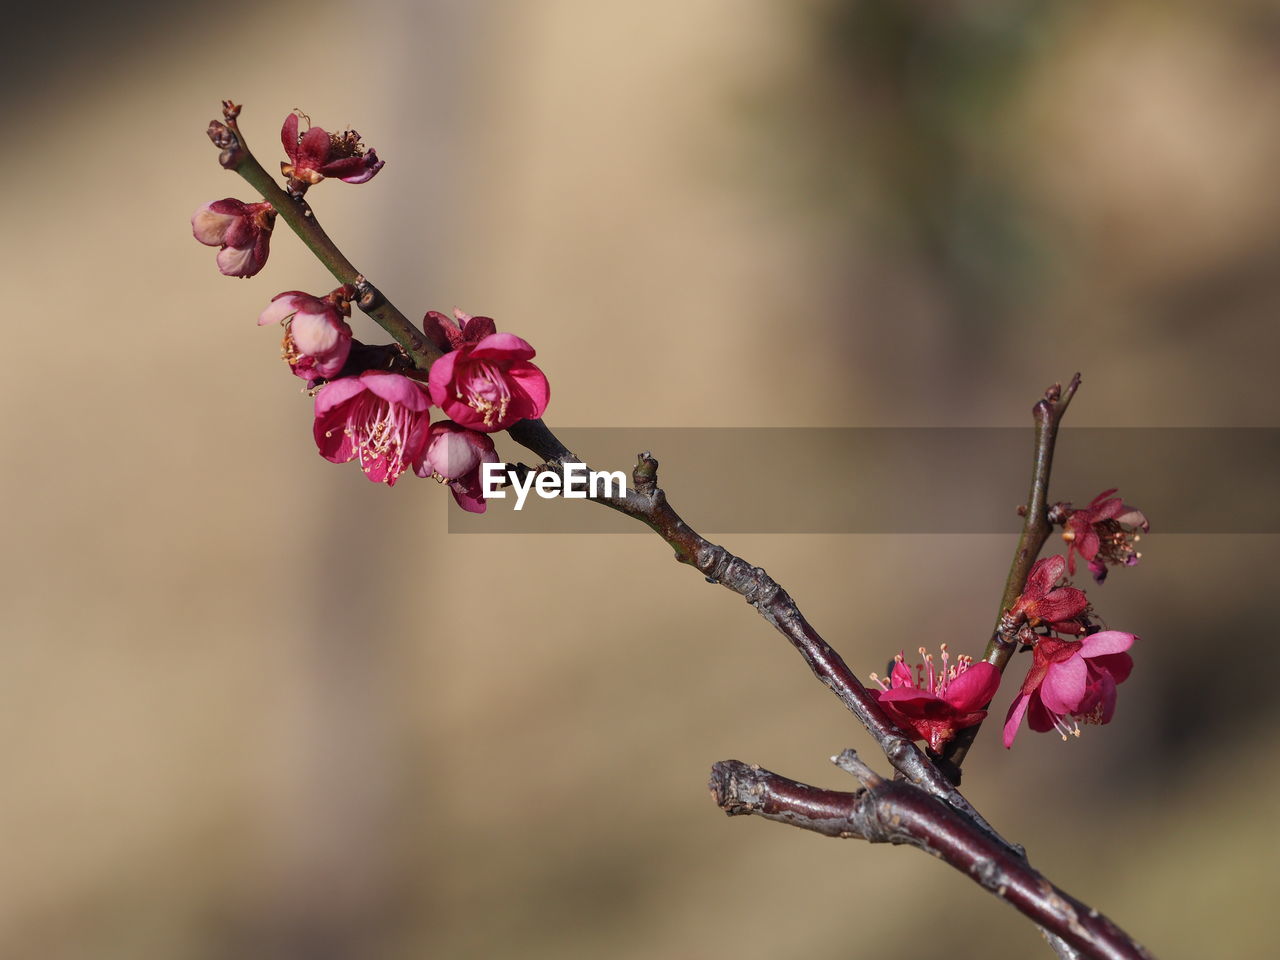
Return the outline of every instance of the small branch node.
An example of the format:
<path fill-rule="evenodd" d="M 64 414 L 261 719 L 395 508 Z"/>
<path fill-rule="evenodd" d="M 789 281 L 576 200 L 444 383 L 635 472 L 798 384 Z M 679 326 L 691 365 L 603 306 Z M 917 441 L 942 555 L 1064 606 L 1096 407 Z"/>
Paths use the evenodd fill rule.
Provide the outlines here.
<path fill-rule="evenodd" d="M 852 775 L 865 787 L 873 789 L 883 784 L 884 780 L 873 770 L 859 758 L 855 750 L 847 748 L 838 755 L 831 758 L 831 762 L 844 771 Z"/>

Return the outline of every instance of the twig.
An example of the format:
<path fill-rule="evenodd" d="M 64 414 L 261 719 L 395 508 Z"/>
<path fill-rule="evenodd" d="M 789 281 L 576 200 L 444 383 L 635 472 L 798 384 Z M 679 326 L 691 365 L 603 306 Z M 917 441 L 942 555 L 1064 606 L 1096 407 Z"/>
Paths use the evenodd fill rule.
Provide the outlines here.
<path fill-rule="evenodd" d="M 1081 382 L 1080 374 L 1076 372 L 1064 390 L 1059 383 L 1051 386 L 1033 408 L 1035 435 L 1032 479 L 1027 503 L 1019 509 L 1024 515 L 1023 527 L 1016 546 L 991 637 L 982 658 L 1003 673 L 1017 646 L 1003 638 L 1000 631 L 1001 620 L 1025 588 L 1029 573 L 1052 530 L 1048 517 L 1048 491 L 1058 430 L 1062 419 Z M 942 762 L 958 783 L 961 765 L 981 727 L 980 723 L 960 731 L 943 751 Z"/>
<path fill-rule="evenodd" d="M 864 788 L 852 793 L 809 786 L 741 761 L 729 760 L 714 764 L 709 785 L 714 800 L 729 816 L 753 815 L 835 838 L 861 838 L 873 843 L 907 844 L 941 859 L 1034 921 L 1050 937 L 1056 937 L 1085 956 L 1099 960 L 1151 960 L 1147 951 L 1104 916 L 1054 886 L 1025 860 L 997 842 L 966 817 L 912 784 L 901 780 L 885 780 L 870 772 L 850 750 L 834 760 L 858 776 Z"/>

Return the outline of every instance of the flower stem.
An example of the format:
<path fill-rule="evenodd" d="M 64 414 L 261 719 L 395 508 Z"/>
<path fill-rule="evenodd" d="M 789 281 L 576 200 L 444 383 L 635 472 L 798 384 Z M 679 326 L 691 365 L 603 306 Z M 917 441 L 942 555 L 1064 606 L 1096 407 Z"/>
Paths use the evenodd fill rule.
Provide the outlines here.
<path fill-rule="evenodd" d="M 1003 673 L 1017 646 L 1001 637 L 1000 624 L 1004 613 L 1011 608 L 1025 588 L 1029 573 L 1052 530 L 1048 517 L 1048 490 L 1059 424 L 1082 380 L 1077 372 L 1064 389 L 1059 383 L 1051 386 L 1033 408 L 1035 431 L 1033 470 L 1028 501 L 1024 508 L 1024 523 L 1012 560 L 993 631 L 982 658 Z M 958 778 L 960 766 L 982 725 L 978 724 L 960 731 L 943 752 L 944 766 Z"/>

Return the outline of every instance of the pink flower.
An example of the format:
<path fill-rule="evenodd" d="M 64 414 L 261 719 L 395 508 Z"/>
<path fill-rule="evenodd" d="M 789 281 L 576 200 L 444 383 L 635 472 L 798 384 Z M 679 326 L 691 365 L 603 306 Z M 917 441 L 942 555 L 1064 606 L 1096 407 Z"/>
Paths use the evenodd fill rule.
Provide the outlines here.
<path fill-rule="evenodd" d="M 1003 732 L 1004 746 L 1011 747 L 1024 715 L 1029 714 L 1029 726 L 1038 733 L 1056 728 L 1064 739 L 1069 735 L 1079 736 L 1079 722 L 1067 722 L 1068 715 L 1081 722 L 1107 724 L 1114 714 L 1117 684 L 1126 680 L 1132 669 L 1132 659 L 1126 652 L 1136 639 L 1134 635 L 1117 631 L 1101 631 L 1077 641 L 1046 637 L 1039 640 L 1033 652 L 1033 664 L 1008 712 Z"/>
<path fill-rule="evenodd" d="M 350 315 L 350 288 L 343 286 L 321 299 L 299 291 L 290 291 L 277 295 L 259 316 L 258 325 L 280 323 L 284 325 L 283 355 L 295 375 L 309 381 L 334 378 L 342 369 L 351 350 L 352 330 L 343 318 Z"/>
<path fill-rule="evenodd" d="M 472 317 L 455 310 L 459 323 L 433 311 L 424 319 L 424 328 L 429 338 L 448 351 L 431 365 L 429 383 L 432 400 L 460 425 L 486 433 L 502 430 L 521 420 L 540 417 L 549 400 L 549 385 L 543 372 L 529 361 L 536 353 L 526 341 L 510 333 L 496 333 L 493 320 L 483 317 Z"/>
<path fill-rule="evenodd" d="M 1064 557 L 1057 555 L 1038 560 L 1031 569 L 1024 590 L 1008 613 L 1015 620 L 1024 616 L 1033 627 L 1046 622 L 1057 632 L 1080 633 L 1083 626 L 1075 619 L 1088 608 L 1088 600 L 1084 591 L 1068 586 L 1055 586 L 1068 563 Z"/>
<path fill-rule="evenodd" d="M 1100 493 L 1086 508 L 1071 511 L 1066 515 L 1062 537 L 1068 544 L 1068 569 L 1074 574 L 1076 553 L 1086 562 L 1096 582 L 1102 583 L 1107 574 L 1107 565 L 1136 565 L 1142 556 L 1134 547 L 1140 537 L 1137 531 L 1149 532 L 1149 522 L 1141 511 L 1124 503 L 1120 498 L 1110 496 L 1117 491 L 1113 488 Z"/>
<path fill-rule="evenodd" d="M 889 716 L 905 735 L 915 740 L 925 740 L 935 753 L 951 740 L 958 730 L 978 724 L 987 715 L 985 708 L 997 690 L 1001 676 L 994 666 L 985 662 L 973 663 L 969 656 L 960 656 L 956 665 L 950 665 L 946 644 L 941 644 L 942 669 L 935 673 L 932 655 L 922 647 L 918 649 L 925 663 L 917 665 L 915 680 L 901 653 L 896 656 L 888 685 L 873 673 L 870 678 L 882 688 L 872 691 Z"/>
<path fill-rule="evenodd" d="M 464 510 L 476 513 L 486 512 L 487 504 L 481 492 L 481 467 L 484 462 L 499 463 L 493 441 L 488 435 L 465 428 L 452 421 L 444 420 L 431 425 L 422 462 L 414 467 L 419 476 L 434 476 L 438 481 L 448 483 L 455 500 Z"/>
<path fill-rule="evenodd" d="M 246 277 L 253 276 L 261 270 L 268 258 L 270 237 L 277 211 L 267 202 L 246 204 L 231 197 L 203 204 L 191 217 L 194 238 L 205 245 L 221 247 L 216 259 L 220 272 L 226 276 Z"/>
<path fill-rule="evenodd" d="M 282 145 L 290 161 L 281 163 L 282 172 L 289 178 L 292 191 L 298 193 L 328 177 L 351 183 L 363 183 L 372 178 L 385 165 L 371 148 L 366 151 L 357 132 L 348 130 L 340 134 L 330 134 L 318 126 L 310 126 L 304 134 L 299 134 L 299 114 L 295 112 L 286 117 L 281 130 Z"/>
<path fill-rule="evenodd" d="M 313 434 L 321 455 L 333 463 L 344 463 L 358 457 L 362 470 L 371 481 L 393 485 L 403 471 L 422 459 L 428 435 L 430 402 L 425 386 L 402 375 L 381 371 L 367 371 L 357 376 L 334 380 L 323 386 L 316 395 Z"/>

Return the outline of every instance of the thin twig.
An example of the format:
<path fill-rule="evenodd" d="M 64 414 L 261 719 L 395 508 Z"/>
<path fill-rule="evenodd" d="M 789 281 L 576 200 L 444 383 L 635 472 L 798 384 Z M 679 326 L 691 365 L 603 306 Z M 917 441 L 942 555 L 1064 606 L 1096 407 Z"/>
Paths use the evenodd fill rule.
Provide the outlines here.
<path fill-rule="evenodd" d="M 1029 573 L 1052 530 L 1048 517 L 1048 493 L 1058 430 L 1062 419 L 1081 382 L 1080 374 L 1076 372 L 1065 389 L 1054 383 L 1032 409 L 1035 426 L 1033 470 L 1028 501 L 1022 508 L 1024 522 L 1013 556 L 992 634 L 982 658 L 1003 673 L 1018 644 L 1005 641 L 1000 632 L 1001 620 L 1025 588 Z M 980 723 L 960 731 L 943 751 L 942 760 L 945 767 L 959 783 L 960 767 L 980 728 Z"/>

